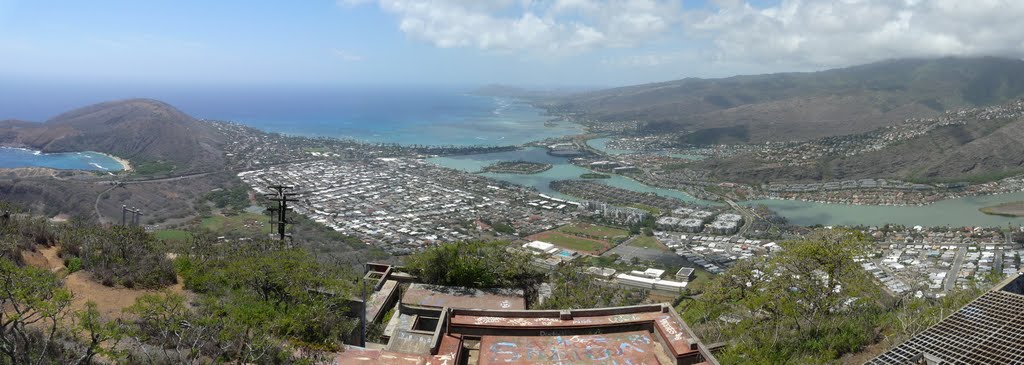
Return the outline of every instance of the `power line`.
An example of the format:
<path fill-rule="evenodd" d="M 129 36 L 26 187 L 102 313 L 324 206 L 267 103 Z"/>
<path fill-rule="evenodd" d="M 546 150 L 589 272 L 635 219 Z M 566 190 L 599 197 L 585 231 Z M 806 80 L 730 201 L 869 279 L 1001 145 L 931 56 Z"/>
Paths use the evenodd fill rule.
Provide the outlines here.
<path fill-rule="evenodd" d="M 141 210 L 134 207 L 130 208 L 129 209 L 126 205 L 122 205 L 122 216 L 121 225 L 126 227 L 127 220 L 126 222 L 127 213 L 131 213 L 132 215 L 130 222 L 130 224 L 134 226 L 139 226 L 140 218 L 143 214 Z"/>
<path fill-rule="evenodd" d="M 299 193 L 290 192 L 294 187 L 290 186 L 276 185 L 267 187 L 275 191 L 275 193 L 265 194 L 271 201 L 277 202 L 277 206 L 266 209 L 271 213 L 271 218 L 270 223 L 272 227 L 276 227 L 279 238 L 283 243 L 286 239 L 291 240 L 292 236 L 286 232 L 286 226 L 295 224 L 297 222 L 287 219 L 287 212 L 292 211 L 292 208 L 287 206 L 289 202 L 296 202 L 299 200 L 292 198 Z"/>

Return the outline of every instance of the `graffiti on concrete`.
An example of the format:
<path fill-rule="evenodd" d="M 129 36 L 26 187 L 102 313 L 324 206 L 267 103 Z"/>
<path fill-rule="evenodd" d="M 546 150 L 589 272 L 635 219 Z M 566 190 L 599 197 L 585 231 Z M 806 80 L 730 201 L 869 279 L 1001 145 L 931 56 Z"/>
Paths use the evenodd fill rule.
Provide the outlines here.
<path fill-rule="evenodd" d="M 658 347 L 647 331 L 599 335 L 584 335 L 547 337 L 535 336 L 509 337 L 485 337 L 480 345 L 487 364 L 560 364 L 564 365 L 601 363 L 606 364 L 631 365 L 656 364 L 654 352 Z"/>

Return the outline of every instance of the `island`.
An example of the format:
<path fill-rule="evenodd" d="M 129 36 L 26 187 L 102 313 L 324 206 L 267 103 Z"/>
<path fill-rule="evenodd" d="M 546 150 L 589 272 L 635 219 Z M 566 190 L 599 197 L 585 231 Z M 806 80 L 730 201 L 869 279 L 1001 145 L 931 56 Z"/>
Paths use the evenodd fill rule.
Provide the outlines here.
<path fill-rule="evenodd" d="M 986 214 L 1009 217 L 1024 217 L 1024 201 L 1017 201 L 1015 202 L 1009 202 L 987 207 L 980 208 L 979 211 Z"/>
<path fill-rule="evenodd" d="M 552 164 L 527 161 L 518 160 L 516 161 L 500 161 L 485 167 L 481 170 L 485 172 L 519 174 L 537 174 L 548 170 L 552 168 Z"/>

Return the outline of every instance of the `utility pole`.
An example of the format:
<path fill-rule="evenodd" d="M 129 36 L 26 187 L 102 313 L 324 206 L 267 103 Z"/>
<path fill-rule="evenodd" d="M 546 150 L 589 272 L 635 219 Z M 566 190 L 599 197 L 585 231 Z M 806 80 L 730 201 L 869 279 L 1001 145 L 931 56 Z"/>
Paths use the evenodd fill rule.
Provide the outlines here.
<path fill-rule="evenodd" d="M 134 207 L 130 208 L 129 209 L 126 205 L 122 205 L 122 216 L 121 225 L 126 226 L 127 213 L 133 213 L 130 221 L 132 225 L 139 225 L 139 221 L 140 221 L 139 217 L 143 215 L 141 210 Z"/>
<path fill-rule="evenodd" d="M 271 207 L 267 209 L 271 214 L 270 224 L 276 228 L 280 240 L 284 242 L 286 238 L 291 239 L 291 235 L 286 232 L 286 226 L 290 224 L 295 224 L 295 222 L 287 219 L 287 213 L 293 209 L 287 206 L 289 202 L 296 202 L 299 200 L 293 198 L 297 193 L 287 191 L 293 189 L 292 186 L 274 185 L 268 187 L 276 192 L 271 194 L 266 194 L 269 200 L 278 202 L 276 207 Z"/>
<path fill-rule="evenodd" d="M 367 267 L 366 263 L 363 263 L 363 273 L 364 275 L 361 281 L 362 282 L 361 289 L 362 304 L 361 319 L 361 334 L 360 339 L 361 343 L 361 347 L 366 347 L 367 325 L 367 305 L 368 305 L 366 289 L 366 279 Z"/>

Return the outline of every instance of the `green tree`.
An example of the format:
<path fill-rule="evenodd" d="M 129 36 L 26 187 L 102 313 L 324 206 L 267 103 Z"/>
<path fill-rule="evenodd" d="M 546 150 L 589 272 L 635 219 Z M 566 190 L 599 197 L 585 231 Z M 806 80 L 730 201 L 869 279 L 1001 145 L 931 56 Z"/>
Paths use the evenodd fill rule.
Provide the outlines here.
<path fill-rule="evenodd" d="M 161 288 L 176 282 L 173 264 L 166 257 L 165 246 L 148 233 L 137 227 L 124 227 L 118 226 L 107 228 L 81 223 L 77 223 L 63 228 L 60 235 L 61 253 L 66 259 L 77 258 L 81 259 L 81 268 L 94 274 L 101 283 L 108 286 L 121 285 L 131 288 L 137 287 L 150 289 Z"/>
<path fill-rule="evenodd" d="M 883 294 L 867 273 L 855 262 L 855 257 L 864 253 L 869 241 L 859 232 L 843 230 L 818 231 L 804 239 L 782 243 L 783 250 L 771 256 L 741 261 L 708 284 L 703 295 L 697 299 L 682 301 L 683 316 L 689 323 L 698 325 L 706 341 L 730 340 L 730 344 L 719 357 L 724 363 L 768 364 L 791 363 L 822 363 L 831 361 L 842 354 L 856 351 L 873 341 L 875 327 L 884 311 Z"/>
<path fill-rule="evenodd" d="M 187 287 L 203 295 L 201 310 L 225 322 L 224 330 L 234 333 L 257 333 L 264 331 L 279 338 L 317 348 L 336 349 L 341 345 L 342 337 L 354 328 L 353 321 L 344 315 L 349 311 L 348 297 L 352 278 L 345 269 L 321 263 L 305 250 L 280 248 L 276 242 L 255 242 L 242 248 L 227 243 L 221 246 L 206 246 L 178 259 L 178 267 Z"/>
<path fill-rule="evenodd" d="M 74 364 L 91 364 L 95 356 L 99 355 L 111 360 L 118 360 L 126 357 L 128 350 L 119 349 L 119 345 L 125 334 L 124 326 L 119 322 L 103 320 L 95 303 L 90 301 L 86 303 L 86 309 L 75 312 L 75 322 L 73 328 L 84 340 L 84 353 L 75 360 Z"/>
<path fill-rule="evenodd" d="M 442 244 L 410 256 L 406 260 L 406 270 L 415 275 L 422 281 L 430 284 L 476 288 L 507 288 L 523 290 L 527 303 L 532 303 L 537 294 L 537 288 L 546 276 L 531 265 L 532 255 L 502 242 L 469 241 Z"/>
<path fill-rule="evenodd" d="M 61 351 L 58 341 L 62 322 L 68 314 L 72 296 L 70 292 L 62 287 L 60 281 L 51 272 L 31 267 L 19 267 L 9 260 L 0 259 L 0 309 L 0 347 L 0 351 L 9 364 L 35 364 L 61 357 Z"/>
<path fill-rule="evenodd" d="M 157 359 L 180 364 L 197 364 L 204 354 L 203 347 L 214 341 L 213 331 L 205 326 L 200 326 L 197 319 L 185 304 L 185 299 L 180 295 L 172 293 L 163 293 L 159 294 L 147 294 L 137 298 L 136 303 L 124 310 L 135 318 L 128 332 L 128 336 L 134 343 L 137 350 L 135 356 L 138 363 L 157 363 Z"/>
<path fill-rule="evenodd" d="M 406 269 L 424 282 L 431 284 L 477 288 L 514 288 L 520 286 L 516 279 L 532 269 L 528 266 L 531 258 L 528 253 L 510 249 L 507 243 L 475 241 L 463 242 L 447 243 L 432 247 L 422 252 L 409 256 L 406 260 Z"/>
<path fill-rule="evenodd" d="M 555 270 L 549 277 L 549 282 L 552 286 L 552 292 L 537 309 L 579 309 L 624 306 L 640 304 L 647 296 L 646 291 L 638 290 L 627 290 L 610 283 L 600 281 L 584 271 L 584 267 L 577 263 L 570 263 Z"/>

